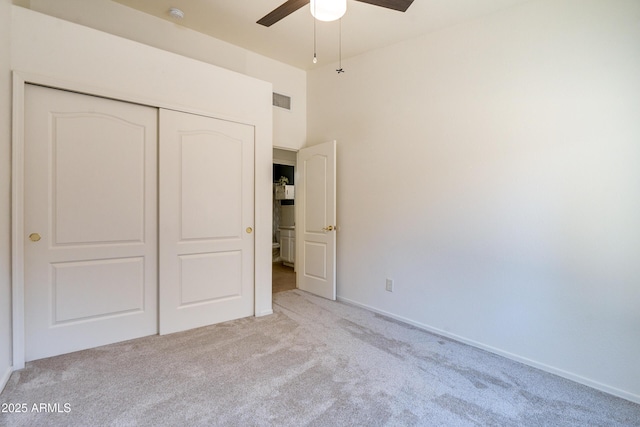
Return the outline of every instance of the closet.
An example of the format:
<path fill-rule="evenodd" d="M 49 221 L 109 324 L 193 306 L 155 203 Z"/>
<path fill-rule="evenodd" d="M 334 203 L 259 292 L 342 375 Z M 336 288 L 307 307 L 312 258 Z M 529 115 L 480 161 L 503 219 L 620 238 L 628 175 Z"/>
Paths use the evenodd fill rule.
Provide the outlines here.
<path fill-rule="evenodd" d="M 15 6 L 12 10 L 11 65 L 13 72 L 12 213 L 12 291 L 13 369 L 23 369 L 26 362 L 52 353 L 25 351 L 34 342 L 60 353 L 150 334 L 163 333 L 220 321 L 233 312 L 233 317 L 272 315 L 271 270 L 272 141 L 273 131 L 272 85 L 256 78 Z M 93 108 L 67 111 L 56 106 L 43 116 L 46 138 L 37 157 L 31 158 L 32 143 L 25 138 L 34 126 L 28 114 L 32 89 L 53 90 L 61 93 L 148 108 L 156 123 L 147 125 L 130 115 Z M 114 133 L 137 142 L 108 145 L 102 138 L 87 138 L 94 146 L 61 138 L 68 129 L 83 128 L 85 121 L 101 125 L 95 135 Z M 210 118 L 205 128 L 178 127 L 167 140 L 168 118 L 171 113 Z M 32 174 L 42 175 L 44 181 L 32 182 Z M 245 173 L 253 173 L 253 182 L 245 182 Z M 145 139 L 155 133 L 155 146 Z M 243 179 L 240 194 L 237 183 Z"/>
<path fill-rule="evenodd" d="M 169 333 L 238 318 L 254 315 L 254 155 L 254 126 L 38 86 L 25 85 L 24 214 L 24 237 L 25 360 L 32 360 L 158 333 Z"/>

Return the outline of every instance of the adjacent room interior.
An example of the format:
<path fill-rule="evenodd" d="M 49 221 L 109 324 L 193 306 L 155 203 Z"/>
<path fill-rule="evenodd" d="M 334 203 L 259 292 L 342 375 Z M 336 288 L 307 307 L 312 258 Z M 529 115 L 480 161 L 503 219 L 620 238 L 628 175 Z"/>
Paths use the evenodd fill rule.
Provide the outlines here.
<path fill-rule="evenodd" d="M 273 293 L 296 289 L 295 256 L 296 251 L 295 240 L 295 176 L 296 152 L 289 150 L 273 149 L 273 180 L 274 186 L 273 209 L 273 234 L 272 285 Z"/>
<path fill-rule="evenodd" d="M 306 1 L 168 2 L 121 0 L 0 0 L 0 390 L 0 402 L 30 404 L 24 415 L 0 413 L 0 424 L 92 423 L 91 410 L 102 423 L 240 423 L 258 419 L 265 425 L 361 424 L 426 425 L 539 425 L 560 419 L 567 424 L 640 425 L 640 59 L 640 3 L 636 0 L 490 0 L 348 1 L 343 18 L 328 22 L 315 19 Z M 131 142 L 123 149 L 103 143 L 86 150 L 79 122 Z M 134 401 L 138 384 L 149 392 L 129 411 L 113 416 L 95 402 Z M 35 398 L 58 405 L 54 419 L 31 408 Z M 98 104 L 82 109 L 65 97 Z M 409 7 L 403 11 L 389 8 L 397 2 Z"/>

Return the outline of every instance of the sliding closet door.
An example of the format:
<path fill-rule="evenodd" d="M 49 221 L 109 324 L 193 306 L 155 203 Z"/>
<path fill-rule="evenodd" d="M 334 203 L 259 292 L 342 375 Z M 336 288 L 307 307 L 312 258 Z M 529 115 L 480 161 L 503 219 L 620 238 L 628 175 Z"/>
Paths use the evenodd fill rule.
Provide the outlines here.
<path fill-rule="evenodd" d="M 247 125 L 167 110 L 160 110 L 160 201 L 160 333 L 165 334 L 248 316 L 254 313 L 254 127 Z"/>
<path fill-rule="evenodd" d="M 36 86 L 27 85 L 25 96 L 25 176 L 24 199 L 25 315 L 26 361 L 33 360 L 157 333 L 157 109 Z"/>

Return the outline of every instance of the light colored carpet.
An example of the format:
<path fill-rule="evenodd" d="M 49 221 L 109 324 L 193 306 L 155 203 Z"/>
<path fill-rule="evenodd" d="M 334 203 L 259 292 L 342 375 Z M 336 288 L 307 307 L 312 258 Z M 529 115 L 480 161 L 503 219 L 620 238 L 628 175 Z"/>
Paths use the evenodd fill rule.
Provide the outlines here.
<path fill-rule="evenodd" d="M 561 378 L 418 329 L 356 307 L 325 300 L 295 290 L 274 294 L 274 315 L 260 318 L 248 318 L 167 336 L 153 336 L 29 363 L 25 370 L 14 373 L 0 399 L 0 403 L 26 403 L 30 411 L 34 403 L 57 403 L 62 413 L 42 413 L 0 414 L 0 426 L 129 426 L 142 425 L 205 426 L 410 426 L 640 426 L 640 405 L 611 396 Z M 64 414 L 66 402 L 70 411 Z"/>

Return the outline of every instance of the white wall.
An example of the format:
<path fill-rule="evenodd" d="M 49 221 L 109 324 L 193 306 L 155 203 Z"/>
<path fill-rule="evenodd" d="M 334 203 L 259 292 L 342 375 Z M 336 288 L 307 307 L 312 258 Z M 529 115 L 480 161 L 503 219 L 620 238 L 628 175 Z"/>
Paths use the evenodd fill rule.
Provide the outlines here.
<path fill-rule="evenodd" d="M 10 227 L 11 211 L 10 207 L 11 173 L 10 165 L 11 161 L 11 112 L 10 32 L 11 24 L 11 0 L 0 0 L 0 391 L 2 390 L 11 372 L 12 360 L 11 315 L 11 292 L 10 269 L 11 259 L 10 252 L 11 238 Z"/>
<path fill-rule="evenodd" d="M 298 149 L 304 145 L 306 136 L 306 72 L 184 27 L 152 16 L 109 0 L 33 0 L 20 2 L 33 10 L 103 31 L 238 72 L 272 83 L 274 91 L 292 97 L 292 111 L 287 111 L 273 107 L 274 124 L 273 128 L 274 145 L 283 148 Z"/>
<path fill-rule="evenodd" d="M 247 58 L 246 74 L 272 83 L 274 92 L 291 97 L 291 109 L 287 110 L 279 107 L 273 107 L 274 130 L 273 140 L 274 147 L 297 150 L 306 144 L 307 108 L 307 91 L 306 72 L 276 61 L 268 59 L 255 53 L 250 53 Z"/>
<path fill-rule="evenodd" d="M 311 144 L 338 139 L 338 297 L 365 305 L 635 401 L 640 402 L 640 140 L 640 3 L 636 0 L 545 0 L 531 2 L 490 16 L 343 61 L 346 72 L 337 76 L 332 65 L 308 73 L 308 137 Z M 385 277 L 395 278 L 395 292 L 385 292 Z"/>
<path fill-rule="evenodd" d="M 155 106 L 203 114 L 255 125 L 256 202 L 255 211 L 256 315 L 271 314 L 271 226 L 272 192 L 272 129 L 271 84 L 260 80 L 187 58 L 19 7 L 13 7 L 11 29 L 11 66 L 28 81 Z"/>

